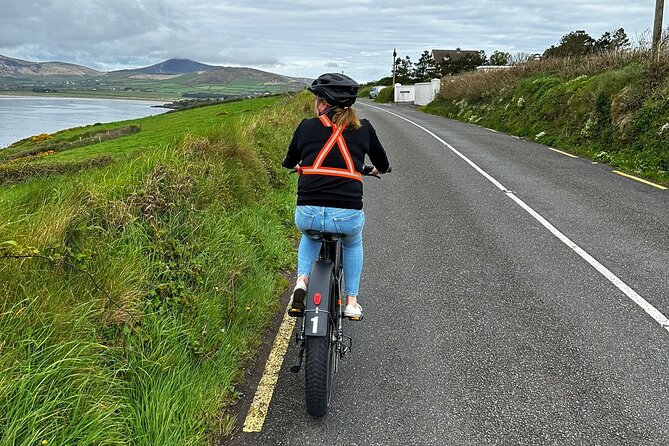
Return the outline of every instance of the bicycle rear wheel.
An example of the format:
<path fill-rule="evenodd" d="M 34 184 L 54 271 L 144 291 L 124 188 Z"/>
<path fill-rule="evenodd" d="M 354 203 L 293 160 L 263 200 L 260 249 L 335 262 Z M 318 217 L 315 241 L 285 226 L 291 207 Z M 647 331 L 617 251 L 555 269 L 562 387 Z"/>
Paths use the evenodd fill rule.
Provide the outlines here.
<path fill-rule="evenodd" d="M 306 339 L 305 362 L 305 389 L 306 409 L 309 414 L 316 417 L 321 417 L 327 414 L 331 393 L 331 378 L 333 370 L 333 359 L 334 351 L 331 340 L 331 327 L 329 326 L 327 331 L 327 335 L 323 337 L 309 337 Z"/>

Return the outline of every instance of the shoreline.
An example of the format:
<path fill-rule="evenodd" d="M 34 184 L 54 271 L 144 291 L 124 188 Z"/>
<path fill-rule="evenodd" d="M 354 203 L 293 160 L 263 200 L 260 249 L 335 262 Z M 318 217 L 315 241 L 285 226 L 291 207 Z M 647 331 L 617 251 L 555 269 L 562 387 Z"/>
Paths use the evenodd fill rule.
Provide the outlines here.
<path fill-rule="evenodd" d="M 132 96 L 118 96 L 96 95 L 84 95 L 86 94 L 77 95 L 76 93 L 50 94 L 27 92 L 16 92 L 4 90 L 0 90 L 0 98 L 38 98 L 61 99 L 83 99 L 98 100 L 102 99 L 117 100 L 122 100 L 141 101 L 166 103 L 173 102 L 180 99 L 178 98 L 147 98 Z"/>
<path fill-rule="evenodd" d="M 98 122 L 105 123 L 137 119 L 161 114 L 169 111 L 167 101 L 136 98 L 80 97 L 41 95 L 10 95 L 0 92 L 0 110 L 9 113 L 0 124 L 0 151 L 26 138 L 43 133 L 51 134 L 62 130 L 90 125 Z"/>

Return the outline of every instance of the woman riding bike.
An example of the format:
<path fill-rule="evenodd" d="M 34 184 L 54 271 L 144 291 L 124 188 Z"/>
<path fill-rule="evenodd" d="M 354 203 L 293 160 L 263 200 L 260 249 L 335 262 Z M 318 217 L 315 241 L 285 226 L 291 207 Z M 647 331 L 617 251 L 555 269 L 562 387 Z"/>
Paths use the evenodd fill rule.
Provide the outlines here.
<path fill-rule="evenodd" d="M 362 231 L 365 221 L 362 198 L 363 194 L 362 176 L 365 156 L 369 156 L 374 168 L 371 175 L 388 172 L 390 166 L 385 151 L 369 121 L 359 118 L 352 106 L 356 99 L 359 86 L 353 79 L 342 74 L 327 73 L 318 77 L 308 89 L 315 97 L 315 110 L 317 117 L 302 121 L 295 131 L 283 164 L 287 168 L 296 169 L 299 174 L 295 220 L 297 227 L 303 233 L 298 250 L 298 273 L 297 282 L 289 306 L 289 315 L 302 316 L 305 307 L 304 300 L 312 264 L 318 257 L 321 244 L 304 234 L 308 230 L 345 234 L 342 240 L 343 262 L 345 269 L 345 291 L 347 303 L 344 309 L 344 316 L 354 320 L 362 319 L 362 309 L 358 302 L 358 293 L 363 261 Z"/>

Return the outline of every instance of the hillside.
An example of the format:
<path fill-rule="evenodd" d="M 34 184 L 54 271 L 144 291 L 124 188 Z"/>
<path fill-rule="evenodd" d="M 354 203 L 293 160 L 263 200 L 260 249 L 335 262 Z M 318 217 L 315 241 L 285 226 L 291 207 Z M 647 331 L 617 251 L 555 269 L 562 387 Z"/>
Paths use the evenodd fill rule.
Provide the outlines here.
<path fill-rule="evenodd" d="M 652 62 L 648 49 L 636 49 L 569 59 L 548 59 L 519 65 L 509 70 L 477 72 L 451 77 L 443 81 L 441 91 L 435 101 L 424 108 L 428 112 L 450 117 L 530 139 L 611 165 L 632 174 L 641 176 L 669 186 L 669 103 L 665 100 L 669 92 L 669 53 L 662 54 L 659 62 Z"/>
<path fill-rule="evenodd" d="M 244 366 L 258 346 L 269 318 L 276 313 L 278 298 L 287 285 L 284 275 L 295 266 L 295 245 L 292 218 L 295 179 L 280 165 L 294 128 L 311 110 L 311 96 L 305 94 L 292 99 L 276 97 L 255 99 L 171 113 L 131 121 L 83 127 L 25 141 L 6 150 L 0 163 L 0 316 L 0 446 L 69 445 L 211 445 L 232 428 L 235 418 L 224 409 L 235 401 Z"/>
<path fill-rule="evenodd" d="M 31 62 L 7 57 L 0 55 L 0 77 L 16 78 L 17 79 L 28 77 L 41 76 L 71 76 L 75 77 L 90 76 L 95 76 L 103 74 L 96 70 L 78 65 L 60 62 L 44 62 L 46 63 Z"/>
<path fill-rule="evenodd" d="M 126 97 L 172 100 L 182 98 L 211 98 L 222 99 L 270 94 L 302 90 L 308 82 L 301 78 L 294 78 L 244 67 L 217 67 L 186 59 L 170 59 L 152 66 L 128 70 L 120 70 L 104 73 L 70 64 L 29 62 L 0 56 L 0 91 L 11 94 L 32 93 L 45 93 L 69 96 Z"/>
<path fill-rule="evenodd" d="M 151 74 L 166 74 L 171 75 L 201 72 L 215 68 L 214 66 L 209 65 L 197 62 L 187 59 L 170 59 L 165 61 L 148 67 L 131 70 L 138 73 Z"/>
<path fill-rule="evenodd" d="M 206 71 L 186 81 L 186 85 L 226 84 L 235 82 L 235 80 L 253 81 L 259 84 L 268 85 L 297 84 L 303 87 L 305 82 L 285 76 L 249 68 L 239 67 L 218 67 Z"/>

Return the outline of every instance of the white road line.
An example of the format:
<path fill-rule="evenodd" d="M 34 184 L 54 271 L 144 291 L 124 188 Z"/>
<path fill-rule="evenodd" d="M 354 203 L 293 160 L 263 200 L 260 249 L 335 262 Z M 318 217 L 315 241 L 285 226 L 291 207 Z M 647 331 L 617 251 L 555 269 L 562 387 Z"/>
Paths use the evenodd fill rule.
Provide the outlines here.
<path fill-rule="evenodd" d="M 405 121 L 419 128 L 427 133 L 444 145 L 461 158 L 503 192 L 565 244 L 587 262 L 608 280 L 640 307 L 666 330 L 669 331 L 669 319 L 647 301 L 634 290 L 602 264 L 572 241 L 512 192 L 507 189 L 499 182 L 452 146 L 434 133 L 422 126 L 402 116 L 384 109 L 366 104 L 360 104 L 392 115 Z"/>

